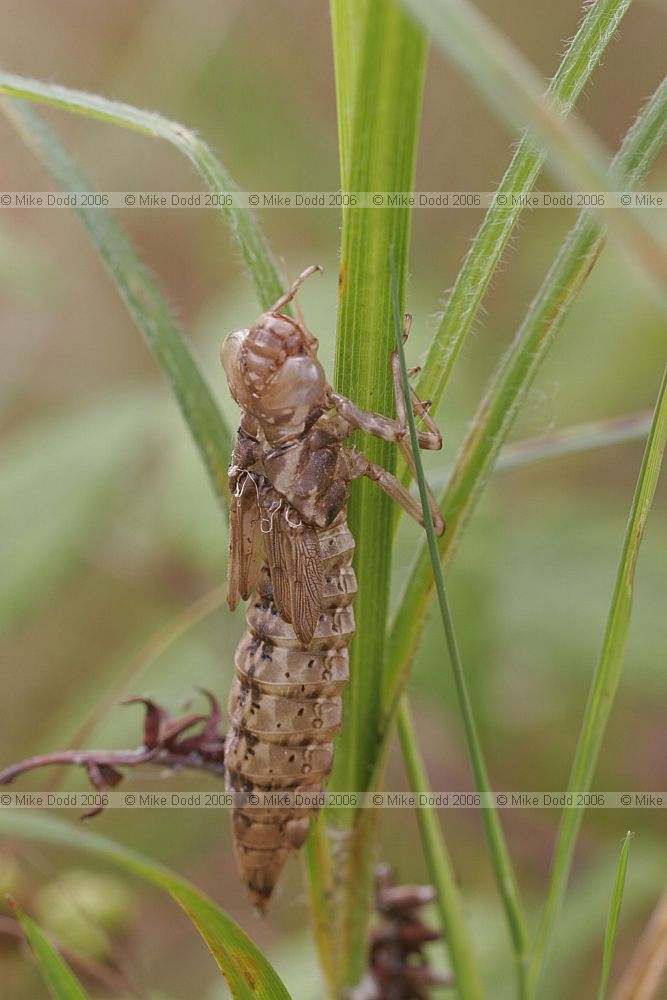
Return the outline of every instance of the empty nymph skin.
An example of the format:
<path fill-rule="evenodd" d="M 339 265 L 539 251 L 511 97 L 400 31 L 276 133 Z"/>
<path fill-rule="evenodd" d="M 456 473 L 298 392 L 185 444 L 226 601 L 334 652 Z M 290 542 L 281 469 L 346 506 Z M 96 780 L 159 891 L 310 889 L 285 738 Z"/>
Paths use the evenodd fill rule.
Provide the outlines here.
<path fill-rule="evenodd" d="M 233 611 L 240 599 L 249 600 L 245 632 L 235 652 L 235 675 L 229 699 L 230 726 L 225 745 L 226 786 L 232 792 L 308 792 L 310 798 L 327 783 L 333 763 L 333 742 L 342 722 L 342 693 L 349 676 L 348 647 L 355 629 L 352 605 L 357 587 L 352 561 L 355 543 L 347 524 L 348 482 L 365 475 L 422 524 L 422 508 L 393 475 L 344 442 L 358 429 L 397 443 L 412 466 L 398 358 L 392 355 L 397 420 L 362 410 L 330 387 L 317 356 L 318 341 L 302 323 L 281 311 L 293 298 L 302 281 L 320 268 L 315 264 L 304 271 L 285 294 L 249 328 L 230 333 L 220 352 L 230 390 L 242 413 L 229 473 L 231 494 L 228 602 Z M 238 867 L 253 904 L 264 910 L 289 852 L 298 850 L 307 838 L 310 809 L 287 806 L 237 806 L 233 811 L 233 836 Z M 411 405 L 425 428 L 419 432 L 420 447 L 441 448 L 441 438 L 424 405 L 412 394 Z M 435 529 L 441 534 L 445 527 L 435 502 L 431 503 Z"/>

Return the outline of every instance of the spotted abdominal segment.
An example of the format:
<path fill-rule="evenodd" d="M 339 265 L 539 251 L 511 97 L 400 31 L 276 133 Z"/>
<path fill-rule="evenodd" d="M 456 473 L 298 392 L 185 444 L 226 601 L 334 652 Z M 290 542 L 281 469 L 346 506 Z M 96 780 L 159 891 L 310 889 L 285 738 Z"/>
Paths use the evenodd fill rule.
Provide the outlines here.
<path fill-rule="evenodd" d="M 333 760 L 333 741 L 342 723 L 342 692 L 348 680 L 348 646 L 355 629 L 351 604 L 356 593 L 356 580 L 351 564 L 355 544 L 344 520 L 317 532 L 323 569 L 322 605 L 311 643 L 302 646 L 291 624 L 282 619 L 274 601 L 269 570 L 264 566 L 246 615 L 247 628 L 235 653 L 235 676 L 229 700 L 231 726 L 226 743 L 227 788 L 231 791 L 313 791 L 321 789 L 329 778 Z M 308 809 L 236 808 L 233 823 L 237 861 L 254 903 L 265 907 L 289 852 L 302 846 L 308 831 Z"/>

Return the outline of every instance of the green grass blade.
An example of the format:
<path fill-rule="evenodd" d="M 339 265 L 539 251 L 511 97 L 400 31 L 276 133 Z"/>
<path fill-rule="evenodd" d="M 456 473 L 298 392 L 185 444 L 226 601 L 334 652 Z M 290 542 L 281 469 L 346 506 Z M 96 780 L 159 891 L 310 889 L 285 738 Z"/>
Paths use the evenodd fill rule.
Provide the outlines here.
<path fill-rule="evenodd" d="M 350 187 L 362 191 L 405 191 L 413 187 L 426 55 L 425 35 L 394 0 L 370 0 L 360 56 L 357 95 L 350 146 Z M 373 210 L 351 206 L 344 209 L 340 278 L 340 289 L 335 386 L 363 408 L 389 413 L 394 409 L 390 359 L 393 347 L 392 292 L 388 246 L 393 247 L 398 274 L 399 296 L 403 299 L 409 245 L 410 209 L 401 207 Z M 355 606 L 357 630 L 351 650 L 351 680 L 344 733 L 338 744 L 334 786 L 359 791 L 367 785 L 372 764 L 373 745 L 369 735 L 376 731 L 379 708 L 377 677 L 381 674 L 384 655 L 381 638 L 387 619 L 390 553 L 386 540 L 392 517 L 391 502 L 367 480 L 353 485 L 349 519 L 357 545 L 355 561 L 359 593 Z M 395 447 L 365 435 L 360 443 L 370 460 L 392 469 Z"/>
<path fill-rule="evenodd" d="M 589 790 L 619 681 L 624 658 L 632 607 L 636 562 L 658 480 L 667 437 L 667 371 L 666 367 L 658 396 L 652 426 L 639 475 L 628 522 L 600 658 L 592 680 L 568 787 L 575 795 Z M 566 889 L 576 842 L 584 812 L 579 809 L 566 809 L 563 813 L 555 847 L 549 891 L 531 965 L 530 981 L 534 989 L 538 986 Z"/>
<path fill-rule="evenodd" d="M 449 529 L 438 544 L 441 559 L 447 567 L 531 384 L 564 320 L 602 250 L 604 239 L 594 219 L 583 213 L 566 239 L 529 310 L 511 346 L 491 380 L 464 442 L 442 499 L 442 509 Z M 416 650 L 432 592 L 432 573 L 426 545 L 422 545 L 408 577 L 390 633 L 384 700 L 386 737 Z M 663 80 L 626 135 L 615 166 L 625 174 L 629 183 L 640 183 L 667 137 L 667 80 Z"/>
<path fill-rule="evenodd" d="M 539 75 L 522 54 L 478 10 L 465 0 L 404 0 L 405 4 L 433 34 L 434 40 L 448 57 L 462 69 L 466 78 L 503 120 L 514 128 L 530 128 L 533 139 L 548 150 L 547 167 L 567 189 L 608 193 L 623 189 L 623 174 L 613 168 L 608 169 L 606 153 L 597 138 L 582 123 L 564 119 L 552 102 L 541 97 L 542 85 Z M 595 210 L 603 217 L 619 248 L 639 271 L 647 277 L 662 306 L 667 308 L 667 247 L 637 208 L 615 209 L 605 205 Z"/>
<path fill-rule="evenodd" d="M 41 929 L 11 898 L 10 904 L 31 949 L 45 984 L 53 1000 L 88 1000 L 88 996 L 64 960 Z"/>
<path fill-rule="evenodd" d="M 352 132 L 356 90 L 356 76 L 359 68 L 361 44 L 364 34 L 368 5 L 367 0 L 331 0 L 330 7 L 335 64 L 336 100 L 339 143 L 341 189 L 350 189 L 348 174 L 348 146 Z"/>
<path fill-rule="evenodd" d="M 601 978 L 598 1000 L 605 1000 L 607 986 L 611 968 L 615 940 L 625 884 L 628 863 L 630 843 L 634 835 L 631 831 L 628 831 L 623 841 L 605 932 Z"/>
<path fill-rule="evenodd" d="M 228 496 L 227 469 L 233 442 L 231 433 L 160 290 L 111 213 L 102 207 L 86 208 L 79 205 L 75 210 L 82 225 L 109 271 L 114 282 L 162 371 L 169 383 L 198 448 L 216 494 L 226 505 Z M 89 186 L 55 135 L 29 106 L 21 102 L 5 102 L 4 110 L 54 181 L 64 191 L 89 191 Z"/>
<path fill-rule="evenodd" d="M 350 4 L 333 0 L 335 63 L 339 94 L 347 104 L 347 115 L 341 112 L 344 184 L 352 191 L 412 191 L 427 49 L 425 34 L 396 0 L 367 0 L 364 19 L 357 11 L 354 32 L 340 30 L 350 12 Z M 390 264 L 387 248 L 393 246 L 399 281 L 399 297 L 403 299 L 409 244 L 411 209 L 407 206 L 369 210 L 350 205 L 343 209 L 343 218 L 335 386 L 362 407 L 392 413 L 393 401 L 390 357 L 393 345 Z M 359 595 L 355 604 L 356 634 L 350 650 L 351 681 L 345 699 L 343 732 L 337 742 L 332 789 L 358 791 L 368 786 L 373 767 L 380 706 L 378 678 L 383 670 L 391 552 L 385 542 L 393 520 L 390 501 L 369 481 L 352 484 L 349 522 L 357 544 L 355 563 Z M 371 848 L 374 819 L 366 810 L 348 813 L 335 809 L 325 819 L 339 828 L 339 893 L 331 909 L 335 929 L 332 934 L 342 957 L 336 964 L 340 985 L 351 985 L 360 979 L 365 962 L 365 933 L 371 886 Z M 393 468 L 395 451 L 389 444 L 365 437 L 359 442 L 371 461 Z M 352 87 L 354 94 L 352 125 L 348 122 Z"/>
<path fill-rule="evenodd" d="M 418 386 L 418 394 L 423 399 L 430 398 L 436 407 L 443 394 L 465 338 L 474 321 L 483 298 L 522 210 L 521 202 L 512 205 L 511 195 L 528 193 L 534 187 L 545 159 L 545 153 L 524 135 L 498 188 L 509 195 L 508 204 L 494 203 L 488 210 L 462 265 L 450 294 L 429 351 Z M 563 117 L 570 113 L 633 0 L 597 0 L 588 6 L 579 29 L 570 44 L 555 75 L 550 82 L 546 96 Z"/>
<path fill-rule="evenodd" d="M 340 181 L 342 190 L 349 190 L 348 164 L 361 51 L 368 11 L 368 0 L 330 0 L 330 10 L 336 96 Z M 344 950 L 345 944 L 337 933 L 331 933 L 333 919 L 332 904 L 334 897 L 334 865 L 325 814 L 321 813 L 312 820 L 309 834 L 304 853 L 307 867 L 315 941 L 322 970 L 331 995 L 337 992 L 342 969 L 345 965 Z"/>
<path fill-rule="evenodd" d="M 463 903 L 449 854 L 441 831 L 436 812 L 432 809 L 420 808 L 416 812 L 420 835 L 430 877 L 437 894 L 436 901 L 442 923 L 459 996 L 468 1000 L 474 1000 L 485 995 L 465 920 Z M 397 726 L 406 770 L 412 790 L 417 793 L 430 791 L 428 776 L 420 752 L 413 721 L 407 699 L 403 696 L 398 713 Z"/>
<path fill-rule="evenodd" d="M 325 815 L 321 812 L 311 818 L 309 835 L 304 848 L 309 882 L 313 931 L 322 973 L 333 994 L 339 977 L 340 955 L 338 944 L 332 931 L 332 915 L 330 907 L 335 895 L 334 863 L 327 834 Z"/>
<path fill-rule="evenodd" d="M 21 840 L 34 841 L 87 852 L 138 877 L 169 894 L 185 912 L 202 936 L 226 979 L 232 996 L 241 1000 L 290 1000 L 289 994 L 275 971 L 257 947 L 224 911 L 193 884 L 177 875 L 161 864 L 112 840 L 48 815 L 16 810 L 5 810 L 0 813 L 0 835 Z"/>
<path fill-rule="evenodd" d="M 419 446 L 415 421 L 412 407 L 408 405 L 407 410 L 411 444 L 425 525 L 425 530 L 440 612 L 471 764 L 477 790 L 485 795 L 492 792 L 464 671 L 444 582 L 434 527 L 430 514 L 428 493 Z M 511 859 L 497 811 L 493 806 L 481 810 L 481 816 L 497 884 L 506 914 L 514 951 L 520 996 L 525 996 L 525 980 L 528 944 L 528 932 Z M 397 295 L 395 301 L 396 342 L 400 364 L 404 399 L 410 400 L 410 388 L 404 353 Z M 412 750 L 413 766 L 415 750 L 414 745 Z"/>
<path fill-rule="evenodd" d="M 0 96 L 13 97 L 38 102 L 129 129 L 170 142 L 193 164 L 209 190 L 222 193 L 233 193 L 238 189 L 226 169 L 215 156 L 210 148 L 194 131 L 157 113 L 144 110 L 93 94 L 31 79 L 0 71 Z M 248 209 L 225 205 L 221 209 L 235 239 L 253 282 L 262 308 L 268 308 L 284 290 L 284 283 L 279 277 L 267 245 L 252 214 Z"/>

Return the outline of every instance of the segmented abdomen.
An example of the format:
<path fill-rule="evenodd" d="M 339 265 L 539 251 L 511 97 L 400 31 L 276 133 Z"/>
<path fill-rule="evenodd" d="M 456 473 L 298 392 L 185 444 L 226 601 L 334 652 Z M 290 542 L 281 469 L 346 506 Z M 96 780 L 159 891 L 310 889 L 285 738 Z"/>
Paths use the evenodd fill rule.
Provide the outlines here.
<path fill-rule="evenodd" d="M 225 748 L 227 790 L 273 792 L 321 789 L 331 774 L 334 738 L 342 723 L 342 691 L 348 679 L 348 646 L 354 632 L 354 616 L 351 604 L 356 593 L 356 580 L 351 564 L 355 544 L 342 513 L 329 528 L 318 530 L 323 570 L 323 604 L 313 640 L 307 647 L 299 642 L 291 625 L 282 619 L 273 601 L 269 571 L 264 565 L 246 615 L 247 628 L 235 653 L 235 677 L 229 699 L 230 728 Z M 289 851 L 300 849 L 308 833 L 308 809 L 234 809 L 233 832 L 238 865 L 253 901 L 261 907 L 266 905 Z"/>

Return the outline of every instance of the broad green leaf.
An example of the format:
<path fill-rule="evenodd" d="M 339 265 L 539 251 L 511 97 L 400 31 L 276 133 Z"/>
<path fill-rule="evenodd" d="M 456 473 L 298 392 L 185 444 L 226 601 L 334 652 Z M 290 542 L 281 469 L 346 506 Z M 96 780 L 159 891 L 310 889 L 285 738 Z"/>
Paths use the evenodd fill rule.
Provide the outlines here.
<path fill-rule="evenodd" d="M 38 925 L 22 911 L 18 905 L 12 901 L 12 908 L 19 922 L 32 951 L 44 981 L 50 993 L 54 1000 L 87 1000 L 88 995 L 83 989 L 67 964 Z"/>
<path fill-rule="evenodd" d="M 232 995 L 240 1000 L 290 1000 L 289 994 L 275 971 L 252 941 L 224 911 L 196 886 L 159 863 L 109 839 L 51 816 L 30 812 L 0 810 L 0 835 L 8 837 L 60 846 L 90 853 L 138 877 L 171 895 L 197 928 L 213 955 L 227 982 Z"/>

